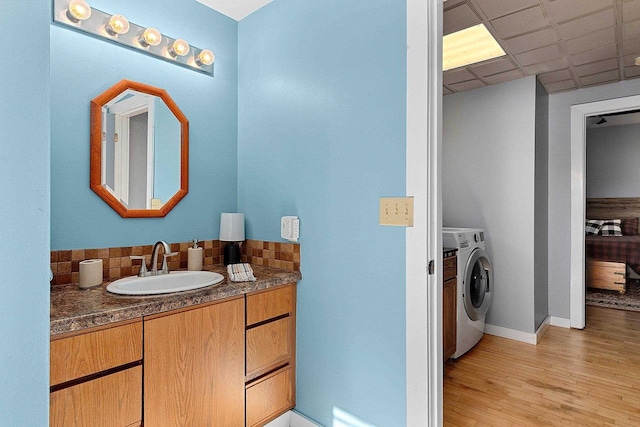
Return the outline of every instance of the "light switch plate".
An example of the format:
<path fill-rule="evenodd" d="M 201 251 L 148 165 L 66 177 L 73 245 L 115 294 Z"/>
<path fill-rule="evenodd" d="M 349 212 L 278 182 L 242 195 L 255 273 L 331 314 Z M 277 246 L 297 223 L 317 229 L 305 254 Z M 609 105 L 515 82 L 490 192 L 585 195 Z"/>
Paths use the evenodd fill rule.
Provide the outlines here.
<path fill-rule="evenodd" d="M 151 209 L 157 210 L 162 208 L 163 204 L 161 200 L 162 199 L 152 199 L 151 202 Z"/>
<path fill-rule="evenodd" d="M 413 226 L 414 206 L 414 197 L 400 197 L 398 198 L 380 198 L 380 225 L 399 226 L 406 226 L 411 227 Z"/>

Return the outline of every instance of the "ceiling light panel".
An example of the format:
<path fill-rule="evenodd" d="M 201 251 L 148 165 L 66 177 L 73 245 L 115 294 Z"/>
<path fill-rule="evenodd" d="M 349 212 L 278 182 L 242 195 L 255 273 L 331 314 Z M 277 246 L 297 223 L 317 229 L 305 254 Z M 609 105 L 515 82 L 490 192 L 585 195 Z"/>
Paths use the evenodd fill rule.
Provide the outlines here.
<path fill-rule="evenodd" d="M 443 71 L 445 71 L 506 55 L 503 49 L 488 31 L 484 24 L 474 26 L 443 37 Z"/>

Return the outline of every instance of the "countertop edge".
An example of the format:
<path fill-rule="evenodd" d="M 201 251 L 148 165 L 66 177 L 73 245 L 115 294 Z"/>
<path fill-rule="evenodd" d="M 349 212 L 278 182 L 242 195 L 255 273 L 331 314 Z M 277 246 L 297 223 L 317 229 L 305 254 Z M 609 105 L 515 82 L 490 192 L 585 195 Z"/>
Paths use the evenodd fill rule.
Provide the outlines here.
<path fill-rule="evenodd" d="M 51 313 L 50 318 L 50 337 L 83 330 L 175 310 L 222 300 L 291 283 L 296 283 L 303 277 L 299 271 L 289 271 L 257 266 L 254 270 L 258 279 L 254 282 L 232 282 L 225 276 L 225 281 L 220 284 L 208 288 L 166 295 L 143 297 L 122 296 L 110 294 L 106 291 L 106 286 L 111 280 L 96 288 L 88 290 L 79 290 L 77 285 L 66 285 L 57 289 L 52 289 Z M 57 293 L 58 299 L 73 298 L 78 301 L 78 305 L 84 305 L 81 310 L 56 313 L 54 297 Z M 106 300 L 114 307 L 92 309 L 89 304 L 93 303 L 99 305 Z"/>

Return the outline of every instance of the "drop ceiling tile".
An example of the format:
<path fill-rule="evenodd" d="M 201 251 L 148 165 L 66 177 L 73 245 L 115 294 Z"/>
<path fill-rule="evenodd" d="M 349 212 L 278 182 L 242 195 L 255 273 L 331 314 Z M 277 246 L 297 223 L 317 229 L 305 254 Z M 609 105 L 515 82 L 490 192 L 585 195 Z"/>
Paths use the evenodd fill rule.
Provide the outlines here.
<path fill-rule="evenodd" d="M 482 76 L 486 76 L 503 72 L 515 69 L 514 64 L 510 61 L 508 57 L 503 57 L 495 59 L 486 61 L 469 66 L 469 68 L 477 75 Z"/>
<path fill-rule="evenodd" d="M 635 58 L 638 56 L 634 54 L 629 54 L 631 55 L 625 55 L 623 58 L 623 65 L 626 67 L 631 66 L 635 66 Z"/>
<path fill-rule="evenodd" d="M 603 28 L 612 27 L 615 25 L 615 16 L 613 7 L 578 19 L 577 19 L 563 23 L 558 26 L 560 34 L 564 40 L 572 39 Z"/>
<path fill-rule="evenodd" d="M 623 55 L 632 54 L 640 55 L 640 38 L 636 38 L 632 39 L 622 41 L 623 49 Z"/>
<path fill-rule="evenodd" d="M 619 79 L 619 73 L 617 69 L 584 77 L 579 78 L 580 83 L 584 85 L 590 85 L 614 81 Z"/>
<path fill-rule="evenodd" d="M 504 41 L 508 48 L 512 54 L 517 54 L 555 43 L 556 41 L 553 31 L 546 27 L 545 29 L 532 33 L 512 38 Z"/>
<path fill-rule="evenodd" d="M 507 38 L 522 34 L 528 32 L 540 29 L 548 25 L 547 21 L 540 7 L 538 6 L 521 11 L 499 18 L 492 20 L 491 23 L 500 37 Z"/>
<path fill-rule="evenodd" d="M 477 77 L 471 73 L 465 68 L 456 68 L 458 69 L 449 70 L 443 73 L 443 84 L 450 85 L 454 83 L 471 80 Z"/>
<path fill-rule="evenodd" d="M 538 63 L 548 62 L 561 57 L 561 54 L 557 44 L 552 45 L 540 48 L 517 55 L 515 55 L 516 58 L 521 65 L 526 66 Z"/>
<path fill-rule="evenodd" d="M 640 55 L 640 0 L 449 0 L 444 3 L 444 10 L 454 12 L 447 17 L 446 31 L 462 25 L 469 16 L 474 23 L 482 19 L 509 55 L 443 73 L 444 86 L 443 93 L 463 91 L 516 78 L 521 74 L 537 76 L 549 93 L 553 93 L 625 79 L 640 78 L 640 68 L 634 65 L 635 58 Z"/>
<path fill-rule="evenodd" d="M 538 75 L 538 79 L 544 84 L 566 80 L 568 80 L 572 78 L 570 71 L 567 69 L 546 73 Z"/>
<path fill-rule="evenodd" d="M 548 93 L 553 93 L 577 88 L 573 80 L 563 80 L 565 81 L 554 82 L 548 83 L 544 85 Z"/>
<path fill-rule="evenodd" d="M 528 75 L 536 75 L 540 74 L 559 70 L 567 68 L 567 64 L 563 58 L 562 58 L 546 63 L 535 64 L 525 67 L 524 68 Z"/>
<path fill-rule="evenodd" d="M 638 66 L 633 65 L 624 68 L 624 74 L 625 78 L 632 78 L 640 76 L 640 67 Z"/>
<path fill-rule="evenodd" d="M 444 4 L 443 6 L 445 10 L 447 10 L 458 5 L 462 3 L 466 3 L 468 1 L 464 0 L 447 0 Z"/>
<path fill-rule="evenodd" d="M 469 80 L 471 81 L 462 82 L 449 85 L 449 87 L 457 92 L 475 89 L 478 88 L 485 86 L 485 84 L 479 80 Z"/>
<path fill-rule="evenodd" d="M 603 46 L 598 48 L 585 51 L 575 55 L 571 56 L 571 60 L 574 65 L 580 65 L 591 62 L 595 62 L 600 60 L 612 58 L 617 57 L 617 47 L 614 43 L 613 45 Z"/>
<path fill-rule="evenodd" d="M 640 36 L 640 20 L 636 21 L 630 22 L 623 24 L 623 39 L 629 39 L 634 38 Z"/>
<path fill-rule="evenodd" d="M 588 76 L 606 71 L 614 70 L 618 69 L 618 58 L 612 58 L 606 60 L 587 64 L 575 67 L 576 74 L 580 77 Z"/>
<path fill-rule="evenodd" d="M 492 75 L 487 77 L 483 77 L 483 80 L 490 84 L 496 84 L 508 81 L 519 79 L 525 76 L 523 74 L 520 70 L 514 69 L 514 70 Z"/>
<path fill-rule="evenodd" d="M 544 0 L 544 7 L 548 12 L 553 22 L 559 23 L 573 19 L 614 5 L 615 0 Z"/>
<path fill-rule="evenodd" d="M 450 90 L 446 87 L 443 87 L 442 92 L 443 90 L 443 95 L 446 95 L 454 93 L 454 92 Z"/>
<path fill-rule="evenodd" d="M 640 1 L 634 0 L 636 1 L 624 1 L 622 5 L 622 18 L 623 22 L 628 22 L 640 18 Z"/>
<path fill-rule="evenodd" d="M 563 43 L 565 47 L 570 54 L 574 54 L 599 47 L 616 43 L 615 33 L 613 28 L 605 28 L 607 29 L 600 30 L 575 39 L 564 41 Z"/>
<path fill-rule="evenodd" d="M 506 1 L 484 0 L 475 0 L 476 3 L 489 19 L 493 19 L 510 13 L 521 9 L 539 4 L 539 0 L 512 0 Z"/>
<path fill-rule="evenodd" d="M 476 25 L 482 21 L 471 8 L 466 3 L 456 7 L 445 11 L 443 15 L 443 36 L 469 27 Z"/>

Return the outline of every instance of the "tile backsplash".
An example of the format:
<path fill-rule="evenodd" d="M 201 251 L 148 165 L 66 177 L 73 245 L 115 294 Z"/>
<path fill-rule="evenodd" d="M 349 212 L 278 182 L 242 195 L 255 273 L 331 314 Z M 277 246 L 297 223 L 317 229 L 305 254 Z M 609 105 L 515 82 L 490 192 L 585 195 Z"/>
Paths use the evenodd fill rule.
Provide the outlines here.
<path fill-rule="evenodd" d="M 61 285 L 79 282 L 79 262 L 88 259 L 103 259 L 103 280 L 110 280 L 138 274 L 140 261 L 130 259 L 129 255 L 145 255 L 149 266 L 153 245 L 140 246 L 91 249 L 57 250 L 51 252 L 50 265 L 54 275 L 51 285 Z M 300 271 L 300 245 L 292 243 L 269 242 L 254 240 L 246 240 L 242 245 L 242 260 L 251 264 L 267 266 L 294 271 Z M 223 248 L 225 243 L 218 240 L 199 241 L 198 245 L 204 249 L 204 257 L 203 264 L 205 269 L 214 265 L 223 263 Z M 180 252 L 180 255 L 169 258 L 168 262 L 170 270 L 187 269 L 188 248 L 192 246 L 191 242 L 170 243 L 172 252 Z"/>

